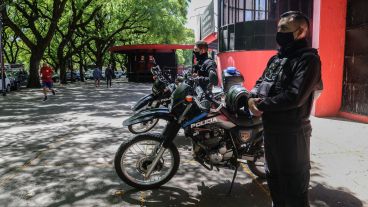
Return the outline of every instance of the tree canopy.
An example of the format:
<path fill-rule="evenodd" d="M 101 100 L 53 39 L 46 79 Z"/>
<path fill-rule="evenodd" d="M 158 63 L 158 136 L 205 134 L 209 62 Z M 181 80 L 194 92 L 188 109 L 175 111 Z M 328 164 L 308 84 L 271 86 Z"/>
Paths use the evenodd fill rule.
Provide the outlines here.
<path fill-rule="evenodd" d="M 9 63 L 24 62 L 29 68 L 30 78 L 28 82 L 28 87 L 40 87 L 38 72 L 40 62 L 45 61 L 54 67 L 60 74 L 61 81 L 66 83 L 66 70 L 78 64 L 80 70 L 85 69 L 87 65 L 94 64 L 99 67 L 106 65 L 113 59 L 119 64 L 123 63 L 122 57 L 111 58 L 108 49 L 114 45 L 146 44 L 150 43 L 159 44 L 173 44 L 192 43 L 194 39 L 192 31 L 184 28 L 188 5 L 188 0 L 109 0 L 103 1 L 93 0 L 1 0 L 2 8 L 1 12 L 4 24 L 3 34 L 4 56 Z M 189 62 L 185 57 L 185 52 L 178 52 L 180 63 Z"/>

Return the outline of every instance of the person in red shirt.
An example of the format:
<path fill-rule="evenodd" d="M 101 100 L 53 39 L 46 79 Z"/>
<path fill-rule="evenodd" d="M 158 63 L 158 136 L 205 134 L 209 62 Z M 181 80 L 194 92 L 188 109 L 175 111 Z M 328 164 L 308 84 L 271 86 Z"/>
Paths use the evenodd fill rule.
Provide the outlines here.
<path fill-rule="evenodd" d="M 43 65 L 40 70 L 40 74 L 42 82 L 43 91 L 44 95 L 44 101 L 48 100 L 47 99 L 47 93 L 48 89 L 51 90 L 52 94 L 55 95 L 55 91 L 53 88 L 53 79 L 52 81 L 53 70 L 47 63 L 43 63 Z"/>

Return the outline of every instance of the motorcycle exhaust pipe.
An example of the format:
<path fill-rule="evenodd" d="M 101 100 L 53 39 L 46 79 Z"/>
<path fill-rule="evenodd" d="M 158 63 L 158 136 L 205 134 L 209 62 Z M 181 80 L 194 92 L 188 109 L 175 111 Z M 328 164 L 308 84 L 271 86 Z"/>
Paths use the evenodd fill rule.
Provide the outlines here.
<path fill-rule="evenodd" d="M 241 160 L 239 157 L 237 160 L 239 162 L 243 163 L 247 163 L 247 161 L 254 161 L 254 157 L 252 156 L 242 156 Z"/>
<path fill-rule="evenodd" d="M 247 161 L 256 161 L 253 159 L 256 159 L 252 156 L 243 156 L 242 159 L 239 159 L 238 157 L 237 161 L 243 163 L 247 163 Z M 263 157 L 256 160 L 258 161 L 256 162 L 265 163 L 265 158 Z"/>

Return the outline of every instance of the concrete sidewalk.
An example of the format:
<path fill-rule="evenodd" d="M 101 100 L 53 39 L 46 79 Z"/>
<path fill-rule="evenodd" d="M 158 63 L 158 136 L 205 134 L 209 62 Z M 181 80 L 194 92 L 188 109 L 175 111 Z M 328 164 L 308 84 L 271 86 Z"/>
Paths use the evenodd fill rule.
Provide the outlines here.
<path fill-rule="evenodd" d="M 368 206 L 368 125 L 337 118 L 312 118 L 313 131 L 311 143 L 312 176 L 311 183 L 311 199 L 317 201 L 316 203 L 322 206 Z"/>
<path fill-rule="evenodd" d="M 113 83 L 113 88 L 107 89 L 102 86 L 96 89 L 91 81 L 60 87 L 56 96 L 50 96 L 48 102 L 42 102 L 42 94 L 40 90 L 23 90 L 0 98 L 0 207 L 5 206 L 120 206 L 254 206 L 271 206 L 269 195 L 265 181 L 256 179 L 245 166 L 239 174 L 231 196 L 225 195 L 229 188 L 233 170 L 208 171 L 193 160 L 187 146 L 189 142 L 180 134 L 176 141 L 181 157 L 181 163 L 177 175 L 162 188 L 150 191 L 138 191 L 128 186 L 120 180 L 113 169 L 112 161 L 119 144 L 134 136 L 121 126 L 122 121 L 132 115 L 130 108 L 140 97 L 150 92 L 150 84 Z M 343 120 L 312 118 L 313 134 L 311 145 L 312 172 L 310 198 L 312 206 L 338 206 L 350 207 L 368 206 L 368 166 L 367 157 L 368 143 L 365 139 L 368 132 L 367 125 Z M 161 122 L 154 132 L 160 132 L 165 125 Z"/>

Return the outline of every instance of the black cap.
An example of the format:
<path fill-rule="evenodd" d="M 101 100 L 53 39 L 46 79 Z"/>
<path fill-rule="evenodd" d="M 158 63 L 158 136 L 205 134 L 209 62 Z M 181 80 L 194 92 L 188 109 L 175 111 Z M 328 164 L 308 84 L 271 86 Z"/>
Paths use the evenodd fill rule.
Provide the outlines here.
<path fill-rule="evenodd" d="M 286 12 L 280 15 L 281 18 L 283 18 L 287 17 L 292 16 L 297 20 L 305 20 L 309 28 L 310 26 L 310 22 L 308 17 L 303 13 L 299 11 L 290 11 Z"/>
<path fill-rule="evenodd" d="M 208 43 L 204 41 L 200 40 L 196 42 L 195 45 L 199 48 L 204 48 L 208 49 Z"/>

